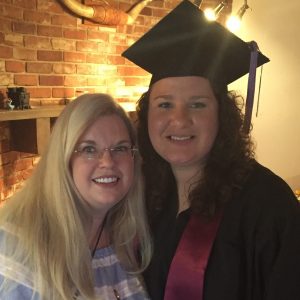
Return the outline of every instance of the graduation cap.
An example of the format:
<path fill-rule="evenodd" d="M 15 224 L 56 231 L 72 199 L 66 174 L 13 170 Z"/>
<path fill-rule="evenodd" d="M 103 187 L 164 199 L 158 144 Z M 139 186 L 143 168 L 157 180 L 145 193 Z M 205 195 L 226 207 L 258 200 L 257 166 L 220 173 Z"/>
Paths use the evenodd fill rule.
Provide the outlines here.
<path fill-rule="evenodd" d="M 256 67 L 260 66 L 269 61 L 269 59 L 261 53 L 255 43 L 250 44 L 243 41 L 220 24 L 213 21 L 208 21 L 201 10 L 188 0 L 184 0 L 180 4 L 161 20 L 151 29 L 121 55 L 152 74 L 151 84 L 159 80 L 167 77 L 190 76 L 199 76 L 207 78 L 218 86 L 225 87 L 232 82 L 248 73 L 252 56 L 252 87 L 248 85 L 248 93 L 250 89 L 252 99 L 246 101 L 246 111 L 248 105 L 248 116 L 250 111 L 250 121 L 253 103 Z M 247 127 L 251 127 L 248 119 Z"/>

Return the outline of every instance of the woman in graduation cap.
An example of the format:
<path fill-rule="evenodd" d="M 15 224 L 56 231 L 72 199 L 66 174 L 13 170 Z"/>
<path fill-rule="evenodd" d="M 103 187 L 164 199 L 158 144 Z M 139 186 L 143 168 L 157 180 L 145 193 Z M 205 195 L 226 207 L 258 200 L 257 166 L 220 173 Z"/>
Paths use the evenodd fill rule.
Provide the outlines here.
<path fill-rule="evenodd" d="M 143 160 L 143 168 L 146 184 L 146 196 L 154 242 L 154 255 L 150 266 L 145 273 L 146 284 L 153 299 L 160 300 L 192 299 L 219 300 L 271 300 L 300 300 L 300 222 L 299 205 L 292 191 L 283 180 L 255 160 L 253 145 L 249 136 L 256 67 L 268 62 L 268 58 L 258 51 L 254 42 L 251 47 L 216 22 L 208 23 L 199 9 L 188 1 L 184 1 L 126 51 L 123 55 L 152 74 L 149 90 L 142 97 L 137 106 L 139 147 Z M 246 104 L 246 117 L 242 114 L 240 97 L 227 90 L 227 85 L 249 72 L 250 82 Z"/>

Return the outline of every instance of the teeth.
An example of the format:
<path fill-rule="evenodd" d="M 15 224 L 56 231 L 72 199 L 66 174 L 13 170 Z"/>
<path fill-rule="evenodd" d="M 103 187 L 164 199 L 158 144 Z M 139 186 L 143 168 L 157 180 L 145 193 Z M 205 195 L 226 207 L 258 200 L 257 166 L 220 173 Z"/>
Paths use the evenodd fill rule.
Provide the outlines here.
<path fill-rule="evenodd" d="M 117 181 L 119 179 L 116 177 L 104 177 L 102 178 L 97 178 L 93 179 L 95 182 L 100 183 L 112 183 Z"/>
<path fill-rule="evenodd" d="M 180 137 L 176 136 L 170 136 L 170 139 L 175 140 L 182 141 L 186 140 L 191 139 L 191 136 L 184 136 Z"/>

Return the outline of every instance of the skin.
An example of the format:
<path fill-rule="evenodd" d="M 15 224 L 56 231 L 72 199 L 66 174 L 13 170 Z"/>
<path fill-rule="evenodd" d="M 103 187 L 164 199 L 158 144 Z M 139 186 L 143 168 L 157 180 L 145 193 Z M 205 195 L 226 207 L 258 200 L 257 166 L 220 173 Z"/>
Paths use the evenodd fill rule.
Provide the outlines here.
<path fill-rule="evenodd" d="M 129 190 L 133 181 L 134 171 L 134 158 L 130 155 L 120 158 L 113 157 L 109 151 L 103 151 L 102 155 L 99 159 L 91 160 L 87 160 L 79 154 L 74 153 L 71 163 L 72 174 L 75 185 L 82 197 L 91 207 L 94 213 L 92 231 L 91 236 L 94 236 L 93 232 L 97 232 L 97 228 L 101 225 L 104 217 L 110 208 L 111 208 L 125 197 Z M 101 117 L 90 126 L 79 139 L 77 145 L 77 149 L 83 149 L 87 147 L 90 150 L 96 149 L 100 151 L 107 148 L 124 145 L 130 146 L 131 143 L 128 131 L 124 123 L 120 117 L 116 115 L 110 115 Z"/>
<path fill-rule="evenodd" d="M 200 174 L 215 140 L 218 130 L 218 103 L 208 80 L 202 77 L 194 76 L 187 76 L 185 77 L 170 77 L 162 79 L 154 83 L 151 89 L 149 102 L 148 121 L 148 126 L 150 139 L 154 148 L 160 156 L 170 163 L 178 185 L 179 191 L 179 196 L 182 202 L 186 201 L 186 197 L 187 191 L 193 177 Z"/>

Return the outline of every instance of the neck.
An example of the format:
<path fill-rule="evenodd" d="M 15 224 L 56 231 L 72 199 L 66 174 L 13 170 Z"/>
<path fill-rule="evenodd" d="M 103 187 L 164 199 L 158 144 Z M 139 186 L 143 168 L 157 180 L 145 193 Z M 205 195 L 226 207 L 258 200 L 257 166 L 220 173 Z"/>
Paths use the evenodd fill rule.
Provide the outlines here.
<path fill-rule="evenodd" d="M 102 218 L 93 218 L 93 219 L 89 236 L 89 242 L 90 248 L 93 254 L 94 254 L 95 250 L 98 248 L 104 247 L 108 245 L 108 238 L 107 233 L 105 229 L 106 218 Z"/>
<path fill-rule="evenodd" d="M 188 168 L 172 167 L 173 173 L 175 177 L 177 185 L 178 197 L 179 203 L 178 214 L 184 210 L 188 209 L 190 206 L 189 197 L 189 193 L 191 189 L 192 184 L 200 177 L 201 177 L 201 170 L 198 168 Z"/>

